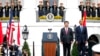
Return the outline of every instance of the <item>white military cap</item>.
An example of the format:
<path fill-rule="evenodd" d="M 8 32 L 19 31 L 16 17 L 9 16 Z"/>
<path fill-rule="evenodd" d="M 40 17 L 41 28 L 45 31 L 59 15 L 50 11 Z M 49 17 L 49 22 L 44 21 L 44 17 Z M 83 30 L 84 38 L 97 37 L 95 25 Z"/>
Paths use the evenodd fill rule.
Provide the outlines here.
<path fill-rule="evenodd" d="M 97 44 L 93 46 L 92 49 L 93 52 L 96 52 L 100 53 L 100 44 Z"/>

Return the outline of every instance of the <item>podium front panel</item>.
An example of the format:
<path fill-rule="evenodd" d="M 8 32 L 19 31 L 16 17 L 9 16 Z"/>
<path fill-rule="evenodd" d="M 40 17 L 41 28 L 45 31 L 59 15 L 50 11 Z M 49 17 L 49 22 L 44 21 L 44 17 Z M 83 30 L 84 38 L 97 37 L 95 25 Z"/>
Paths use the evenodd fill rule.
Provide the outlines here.
<path fill-rule="evenodd" d="M 45 56 L 56 56 L 56 48 L 57 44 L 55 43 L 43 43 L 44 55 Z"/>

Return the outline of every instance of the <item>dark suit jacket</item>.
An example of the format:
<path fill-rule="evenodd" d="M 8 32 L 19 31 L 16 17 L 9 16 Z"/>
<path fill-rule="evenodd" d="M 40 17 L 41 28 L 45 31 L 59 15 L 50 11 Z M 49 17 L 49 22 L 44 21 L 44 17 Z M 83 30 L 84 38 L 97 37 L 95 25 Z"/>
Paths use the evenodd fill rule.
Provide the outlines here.
<path fill-rule="evenodd" d="M 62 28 L 60 34 L 60 38 L 63 43 L 71 43 L 72 40 L 73 42 L 73 33 L 71 28 L 68 28 L 68 33 L 66 34 L 65 28 Z"/>
<path fill-rule="evenodd" d="M 76 42 L 77 40 L 80 44 L 80 42 L 84 42 L 87 41 L 88 38 L 87 29 L 84 25 L 82 32 L 80 26 L 78 26 L 77 28 L 76 26 L 75 32 L 75 36 Z"/>

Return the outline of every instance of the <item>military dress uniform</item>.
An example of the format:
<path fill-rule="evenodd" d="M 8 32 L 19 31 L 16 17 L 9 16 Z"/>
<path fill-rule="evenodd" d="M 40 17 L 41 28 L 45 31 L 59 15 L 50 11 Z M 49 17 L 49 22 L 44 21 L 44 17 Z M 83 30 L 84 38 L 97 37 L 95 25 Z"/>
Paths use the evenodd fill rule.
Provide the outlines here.
<path fill-rule="evenodd" d="M 90 17 L 91 15 L 91 6 L 86 6 L 86 13 L 87 17 Z"/>
<path fill-rule="evenodd" d="M 59 9 L 59 15 L 63 17 L 64 15 L 64 9 L 66 9 L 62 6 L 60 6 Z"/>
<path fill-rule="evenodd" d="M 21 16 L 20 15 L 20 12 L 22 8 L 22 5 L 17 5 L 16 8 L 17 17 Z"/>
<path fill-rule="evenodd" d="M 96 17 L 96 7 L 92 6 L 94 7 L 91 7 L 91 11 L 92 17 Z"/>
<path fill-rule="evenodd" d="M 83 5 L 79 5 L 79 9 L 81 12 L 83 18 L 83 14 L 85 6 Z"/>
<path fill-rule="evenodd" d="M 45 6 L 45 14 L 46 16 L 49 12 L 50 14 L 50 11 L 51 7 L 49 6 Z"/>
<path fill-rule="evenodd" d="M 16 13 L 16 6 L 12 6 L 10 7 L 13 13 L 13 17 L 15 17 Z"/>
<path fill-rule="evenodd" d="M 44 12 L 44 6 L 42 5 L 38 5 L 39 10 L 38 8 L 38 14 L 39 16 L 43 16 L 44 14 L 43 10 Z"/>
<path fill-rule="evenodd" d="M 10 7 L 9 6 L 5 6 L 4 9 L 5 13 L 5 17 L 9 17 L 9 11 Z"/>
<path fill-rule="evenodd" d="M 1 5 L 0 10 L 0 17 L 3 17 L 3 7 Z"/>
<path fill-rule="evenodd" d="M 97 17 L 100 17 L 100 7 L 97 7 Z"/>
<path fill-rule="evenodd" d="M 53 12 L 54 16 L 57 16 L 57 11 L 58 13 L 57 8 L 58 8 L 57 5 L 53 5 L 52 8 L 52 14 Z"/>

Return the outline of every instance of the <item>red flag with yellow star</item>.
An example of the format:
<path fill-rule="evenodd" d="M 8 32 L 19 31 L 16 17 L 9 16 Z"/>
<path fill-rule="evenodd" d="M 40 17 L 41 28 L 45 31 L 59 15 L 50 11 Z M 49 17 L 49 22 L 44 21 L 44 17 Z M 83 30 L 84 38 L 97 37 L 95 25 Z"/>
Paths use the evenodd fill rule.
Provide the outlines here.
<path fill-rule="evenodd" d="M 86 19 L 87 15 L 86 14 L 86 10 L 84 10 L 83 15 L 83 20 L 82 18 L 83 24 L 81 25 L 86 26 Z"/>

